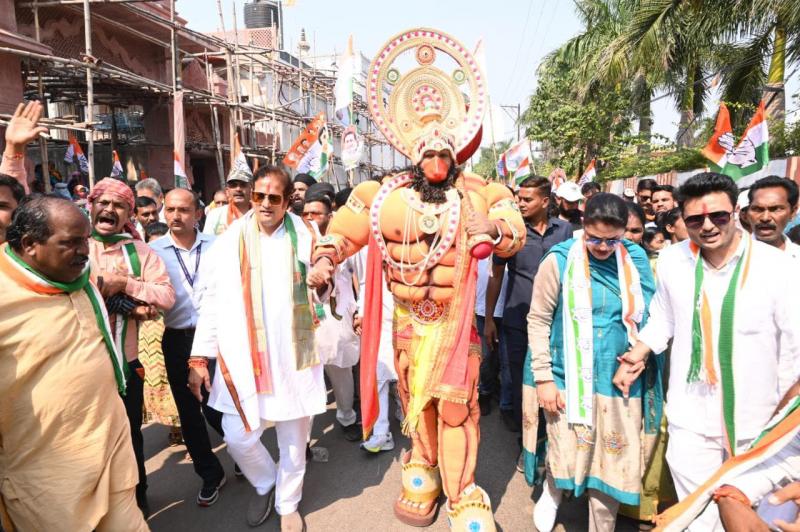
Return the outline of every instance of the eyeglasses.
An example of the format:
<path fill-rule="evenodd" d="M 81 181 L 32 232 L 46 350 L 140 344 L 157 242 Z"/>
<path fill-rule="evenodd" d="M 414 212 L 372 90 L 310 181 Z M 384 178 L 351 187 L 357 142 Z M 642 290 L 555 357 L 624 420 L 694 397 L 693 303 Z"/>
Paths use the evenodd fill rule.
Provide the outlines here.
<path fill-rule="evenodd" d="M 283 196 L 278 194 L 268 194 L 263 192 L 259 192 L 253 191 L 251 195 L 252 201 L 258 204 L 263 204 L 265 197 L 269 204 L 275 206 L 281 205 L 283 202 Z"/>
<path fill-rule="evenodd" d="M 599 246 L 602 244 L 606 244 L 609 248 L 613 248 L 617 246 L 622 242 L 622 238 L 600 238 L 592 237 L 587 235 L 585 241 L 587 243 L 595 246 Z"/>
<path fill-rule="evenodd" d="M 720 227 L 727 225 L 731 221 L 732 212 L 724 211 L 717 211 L 709 213 L 694 215 L 684 217 L 684 223 L 686 227 L 694 230 L 702 228 L 707 217 L 715 226 Z"/>

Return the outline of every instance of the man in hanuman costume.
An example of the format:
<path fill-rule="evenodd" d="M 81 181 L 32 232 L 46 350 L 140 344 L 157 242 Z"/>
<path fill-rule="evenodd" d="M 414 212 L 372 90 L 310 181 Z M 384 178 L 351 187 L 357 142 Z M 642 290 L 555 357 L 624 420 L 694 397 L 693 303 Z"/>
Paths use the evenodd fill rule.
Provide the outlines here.
<path fill-rule="evenodd" d="M 412 440 L 412 450 L 403 456 L 402 491 L 393 508 L 398 519 L 413 526 L 428 526 L 435 518 L 440 492 L 445 491 L 450 529 L 460 531 L 495 531 L 490 498 L 474 481 L 479 439 L 477 388 L 481 348 L 473 322 L 478 260 L 493 252 L 502 257 L 511 256 L 524 246 L 525 228 L 511 192 L 504 186 L 461 171 L 457 162 L 467 160 L 479 142 L 480 127 L 487 100 L 485 77 L 477 62 L 461 43 L 436 30 L 414 29 L 393 37 L 372 61 L 367 80 L 367 101 L 374 123 L 397 150 L 412 161 L 412 168 L 379 182 L 369 181 L 357 186 L 315 247 L 309 286 L 329 284 L 333 269 L 364 246 L 368 246 L 364 319 L 362 327 L 361 392 L 363 427 L 366 440 L 377 418 L 376 361 L 380 339 L 382 270 L 394 298 L 393 339 L 399 390 L 405 416 L 403 430 Z M 458 64 L 450 74 L 434 65 L 438 53 Z M 414 65 L 403 75 L 394 64 L 397 60 Z"/>

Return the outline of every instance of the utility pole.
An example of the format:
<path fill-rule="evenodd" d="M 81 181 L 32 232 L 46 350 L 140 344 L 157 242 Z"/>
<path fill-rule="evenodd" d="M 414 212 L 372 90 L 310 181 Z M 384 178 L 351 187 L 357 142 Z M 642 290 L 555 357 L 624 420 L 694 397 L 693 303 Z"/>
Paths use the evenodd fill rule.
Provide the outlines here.
<path fill-rule="evenodd" d="M 501 108 L 505 111 L 508 116 L 514 120 L 517 127 L 516 141 L 519 142 L 521 138 L 521 106 L 519 103 L 515 105 L 501 105 Z M 516 111 L 516 117 L 512 115 L 509 111 Z"/>

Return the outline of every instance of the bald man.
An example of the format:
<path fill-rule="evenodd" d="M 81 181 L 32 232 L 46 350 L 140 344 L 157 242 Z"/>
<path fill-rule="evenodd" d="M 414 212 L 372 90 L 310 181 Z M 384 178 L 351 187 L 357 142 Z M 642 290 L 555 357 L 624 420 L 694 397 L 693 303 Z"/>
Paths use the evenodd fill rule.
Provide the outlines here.
<path fill-rule="evenodd" d="M 202 480 L 202 485 L 197 497 L 197 505 L 209 506 L 217 502 L 219 489 L 225 481 L 225 472 L 212 450 L 206 426 L 206 419 L 221 436 L 221 414 L 207 406 L 208 394 L 204 395 L 202 403 L 198 402 L 187 387 L 188 361 L 197 321 L 195 301 L 199 301 L 202 265 L 208 258 L 215 236 L 197 231 L 197 225 L 203 213 L 199 200 L 191 191 L 184 189 L 174 189 L 165 196 L 164 212 L 170 232 L 157 240 L 151 242 L 151 246 L 164 262 L 176 295 L 176 302 L 172 309 L 165 313 L 165 329 L 162 344 L 168 380 L 179 414 L 184 442 L 192 459 L 195 471 Z"/>

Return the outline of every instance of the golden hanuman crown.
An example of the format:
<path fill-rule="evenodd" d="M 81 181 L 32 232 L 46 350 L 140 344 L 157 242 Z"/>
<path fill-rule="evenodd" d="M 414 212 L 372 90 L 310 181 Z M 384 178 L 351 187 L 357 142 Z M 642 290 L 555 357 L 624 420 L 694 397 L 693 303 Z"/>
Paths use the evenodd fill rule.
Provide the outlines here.
<path fill-rule="evenodd" d="M 471 54 L 462 44 L 442 32 L 426 28 L 420 28 L 403 32 L 390 39 L 372 61 L 367 79 L 367 101 L 373 121 L 389 142 L 416 165 L 427 150 L 451 150 L 454 159 L 475 137 L 480 129 L 487 102 L 485 78 L 482 68 Z M 447 73 L 438 63 L 448 63 L 453 72 Z M 400 72 L 400 65 L 412 64 Z M 437 61 L 437 54 L 441 54 L 444 61 Z"/>

